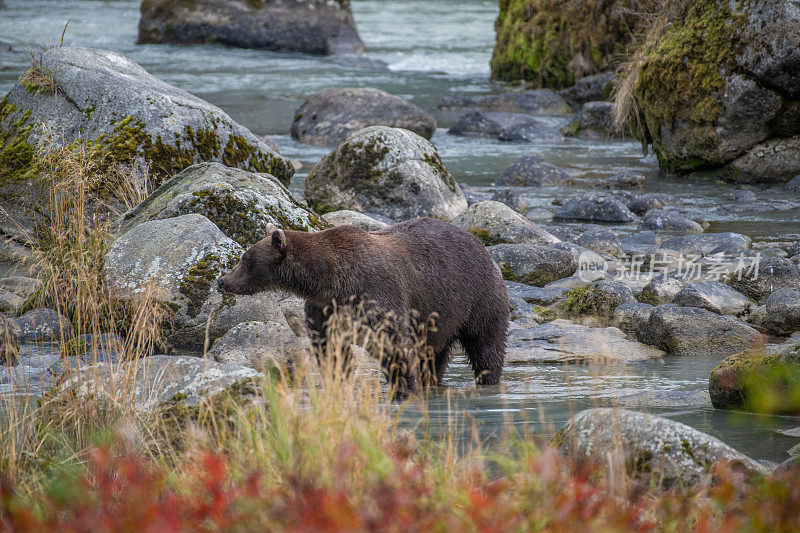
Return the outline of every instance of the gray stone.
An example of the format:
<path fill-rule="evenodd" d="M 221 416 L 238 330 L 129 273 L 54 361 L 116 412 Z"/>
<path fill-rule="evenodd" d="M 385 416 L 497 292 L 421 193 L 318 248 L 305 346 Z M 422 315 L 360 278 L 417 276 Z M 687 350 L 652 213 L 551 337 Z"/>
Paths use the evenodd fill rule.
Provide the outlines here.
<path fill-rule="evenodd" d="M 779 335 L 790 335 L 795 332 L 800 331 L 800 291 L 781 289 L 770 294 L 766 301 L 766 316 L 765 325 L 770 332 Z"/>
<path fill-rule="evenodd" d="M 614 310 L 613 325 L 626 333 L 635 335 L 639 327 L 647 321 L 655 307 L 649 304 L 634 302 L 628 302 L 620 305 Z"/>
<path fill-rule="evenodd" d="M 536 119 L 530 115 L 521 113 L 484 112 L 477 110 L 470 110 L 458 117 L 448 130 L 448 134 L 459 135 L 470 135 L 494 137 L 509 128 L 520 125 L 539 125 Z"/>
<path fill-rule="evenodd" d="M 683 234 L 692 233 L 703 233 L 703 228 L 699 224 L 673 211 L 658 209 L 650 209 L 644 216 L 641 222 L 641 229 L 657 230 Z"/>
<path fill-rule="evenodd" d="M 603 192 L 590 192 L 569 199 L 555 214 L 556 219 L 593 221 L 594 222 L 623 223 L 636 221 L 637 217 L 629 210 L 625 204 L 614 195 Z"/>
<path fill-rule="evenodd" d="M 686 425 L 656 415 L 608 408 L 597 408 L 583 411 L 571 418 L 554 439 L 554 443 L 575 459 L 592 461 L 601 466 L 608 465 L 608 454 L 620 449 L 622 456 L 618 458 L 631 476 L 647 481 L 653 480 L 664 486 L 688 489 L 702 484 L 710 478 L 711 468 L 717 461 L 725 461 L 752 477 L 766 474 L 767 470 L 757 462 L 731 448 L 719 440 Z"/>
<path fill-rule="evenodd" d="M 124 215 L 118 226 L 118 233 L 122 233 L 143 222 L 176 217 L 189 214 L 200 214 L 212 221 L 227 236 L 247 249 L 264 237 L 269 223 L 287 230 L 312 231 L 325 228 L 326 224 L 318 215 L 303 205 L 274 177 L 268 174 L 253 173 L 215 163 L 201 163 L 188 168 L 156 189 L 147 199 Z"/>
<path fill-rule="evenodd" d="M 532 221 L 543 221 L 552 220 L 554 216 L 553 212 L 545 208 L 539 207 L 535 207 L 528 210 L 525 214 L 526 218 Z"/>
<path fill-rule="evenodd" d="M 645 187 L 646 177 L 641 172 L 624 172 L 608 178 L 603 179 L 596 183 L 594 187 L 606 189 L 616 189 L 639 188 Z"/>
<path fill-rule="evenodd" d="M 621 305 L 628 303 L 636 303 L 636 299 L 632 291 L 627 285 L 620 281 L 610 280 L 601 280 L 592 284 L 580 296 L 580 301 L 577 303 L 579 314 L 593 314 L 598 316 L 607 317 L 613 316 L 616 309 Z"/>
<path fill-rule="evenodd" d="M 346 140 L 314 167 L 305 182 L 305 197 L 317 212 L 323 213 L 343 209 L 380 214 L 399 221 L 419 216 L 429 216 L 451 221 L 468 206 L 461 188 L 443 164 L 435 147 L 426 140 L 412 132 L 403 129 L 374 126 L 350 134 Z"/>
<path fill-rule="evenodd" d="M 644 407 L 651 408 L 676 408 L 685 409 L 691 407 L 702 407 L 713 408 L 708 390 L 700 391 L 646 391 L 618 398 L 617 402 L 620 406 L 627 407 L 640 408 Z"/>
<path fill-rule="evenodd" d="M 436 122 L 433 116 L 406 100 L 381 90 L 370 88 L 326 88 L 310 96 L 295 113 L 295 118 L 290 130 L 292 137 L 300 142 L 315 145 L 336 145 L 342 142 L 349 134 L 370 126 L 387 126 L 409 130 L 429 140 L 436 129 Z"/>
<path fill-rule="evenodd" d="M 131 406 L 138 413 L 148 413 L 159 407 L 175 405 L 197 406 L 226 392 L 241 394 L 247 390 L 247 384 L 262 379 L 264 375 L 245 366 L 222 364 L 197 357 L 155 355 L 122 364 L 102 363 L 81 367 L 80 371 L 64 380 L 51 394 L 56 398 L 61 395 L 74 393 L 80 396 L 91 396 L 98 406 L 107 401 L 111 405 Z"/>
<path fill-rule="evenodd" d="M 389 226 L 389 224 L 362 213 L 349 210 L 330 211 L 322 217 L 326 222 L 332 226 L 336 227 L 344 225 L 350 225 L 362 228 L 367 231 L 374 231 L 382 229 Z"/>
<path fill-rule="evenodd" d="M 800 256 L 800 241 L 794 243 L 788 252 L 788 258 L 792 258 L 796 256 Z"/>
<path fill-rule="evenodd" d="M 180 44 L 217 43 L 234 47 L 310 53 L 319 55 L 357 53 L 363 52 L 364 46 L 357 32 L 349 1 L 310 0 L 302 2 L 235 2 L 228 0 L 192 0 L 177 2 L 170 0 L 144 0 L 141 5 L 138 43 L 175 43 Z"/>
<path fill-rule="evenodd" d="M 509 127 L 500 132 L 497 137 L 499 141 L 514 142 L 539 143 L 558 142 L 563 140 L 563 136 L 556 130 L 547 126 L 531 121 L 530 123 L 516 124 Z"/>
<path fill-rule="evenodd" d="M 623 332 L 616 328 L 591 328 L 559 319 L 536 327 L 511 331 L 507 340 L 506 363 L 513 364 L 568 363 L 577 362 L 597 362 L 610 361 L 623 363 L 661 357 L 663 352 L 654 348 L 628 340 Z"/>
<path fill-rule="evenodd" d="M 527 204 L 520 194 L 518 190 L 508 187 L 497 189 L 490 201 L 500 202 L 523 214 L 527 211 Z"/>
<path fill-rule="evenodd" d="M 569 176 L 564 170 L 557 167 L 543 159 L 537 156 L 525 156 L 516 161 L 505 170 L 493 185 L 500 186 L 552 186 L 563 185 L 569 180 Z"/>
<path fill-rule="evenodd" d="M 603 73 L 586 76 L 578 80 L 574 86 L 560 90 L 558 93 L 568 101 L 578 104 L 582 104 L 591 101 L 598 101 L 603 99 L 606 93 L 610 93 L 611 86 L 616 82 L 616 75 L 612 72 Z"/>
<path fill-rule="evenodd" d="M 772 292 L 783 289 L 794 290 L 800 290 L 800 270 L 790 259 L 768 256 L 757 261 L 758 266 L 757 273 L 754 269 L 740 274 L 735 272 L 726 277 L 724 282 L 745 295 L 760 304 L 764 303 Z"/>
<path fill-rule="evenodd" d="M 728 165 L 727 170 L 737 176 L 740 181 L 747 182 L 770 183 L 780 183 L 787 182 L 800 171 L 800 135 L 787 138 L 779 138 L 769 139 L 749 149 L 746 153 L 735 159 Z"/>
<path fill-rule="evenodd" d="M 616 126 L 613 116 L 614 102 L 591 101 L 583 104 L 578 113 L 561 131 L 564 135 L 586 139 L 602 139 L 612 137 L 619 134 L 619 130 Z"/>
<path fill-rule="evenodd" d="M 730 195 L 732 200 L 739 203 L 750 203 L 757 202 L 758 198 L 755 192 L 751 190 L 745 189 L 740 189 L 735 191 Z"/>
<path fill-rule="evenodd" d="M 8 313 L 14 316 L 26 301 L 21 296 L 7 290 L 0 288 L 0 313 Z"/>
<path fill-rule="evenodd" d="M 236 264 L 244 249 L 224 235 L 212 222 L 202 215 L 185 215 L 175 218 L 143 222 L 115 240 L 105 258 L 105 273 L 116 297 L 133 300 L 149 293 L 173 308 L 172 330 L 167 337 L 176 347 L 189 350 L 202 350 L 209 316 L 223 306 L 223 297 L 217 287 L 216 280 Z"/>
<path fill-rule="evenodd" d="M 692 283 L 682 288 L 673 298 L 671 302 L 679 306 L 696 307 L 708 310 L 718 314 L 740 316 L 746 314 L 753 304 L 747 297 L 725 284 L 715 281 L 701 281 Z"/>
<path fill-rule="evenodd" d="M 217 339 L 239 324 L 249 322 L 275 322 L 288 324 L 298 337 L 307 337 L 308 333 L 305 326 L 305 320 L 304 301 L 300 298 L 283 291 L 271 290 L 251 295 L 236 297 L 235 301 L 227 304 L 219 309 L 210 325 L 209 332 L 211 340 Z"/>
<path fill-rule="evenodd" d="M 747 236 L 735 233 L 705 233 L 672 237 L 663 241 L 660 247 L 684 253 L 699 253 L 703 255 L 710 255 L 714 250 L 723 245 L 744 251 L 748 249 L 751 241 Z"/>
<path fill-rule="evenodd" d="M 494 201 L 486 201 L 471 205 L 453 221 L 453 224 L 476 235 L 486 244 L 511 243 L 518 244 L 522 243 L 551 244 L 559 241 L 558 239 L 505 204 Z"/>
<path fill-rule="evenodd" d="M 207 356 L 221 363 L 247 366 L 263 372 L 288 370 L 304 354 L 308 352 L 309 348 L 307 340 L 297 337 L 285 320 L 247 322 L 238 324 L 217 340 Z"/>
<path fill-rule="evenodd" d="M 569 106 L 564 99 L 555 92 L 549 89 L 539 89 L 522 92 L 510 92 L 499 94 L 476 96 L 445 96 L 437 106 L 441 109 L 450 109 L 473 108 L 491 111 L 497 111 L 519 113 L 527 113 L 537 115 L 567 115 L 570 111 Z"/>
<path fill-rule="evenodd" d="M 597 227 L 588 230 L 581 234 L 575 242 L 578 245 L 589 249 L 601 254 L 605 254 L 618 255 L 621 250 L 621 244 L 619 239 L 614 232 L 605 228 Z"/>
<path fill-rule="evenodd" d="M 550 282 L 570 276 L 575 272 L 578 266 L 577 262 L 570 253 L 547 246 L 539 246 L 528 244 L 500 244 L 487 248 L 491 257 L 497 262 L 506 278 L 529 285 L 542 286 Z"/>
<path fill-rule="evenodd" d="M 671 355 L 686 356 L 727 356 L 744 351 L 762 340 L 762 336 L 756 330 L 740 320 L 730 316 L 719 315 L 703 309 L 692 307 L 681 307 L 671 304 L 664 304 L 657 307 L 651 314 L 647 322 L 641 325 L 637 333 L 639 341 L 662 349 Z"/>
<path fill-rule="evenodd" d="M 29 311 L 17 319 L 16 323 L 20 329 L 19 338 L 21 342 L 30 343 L 56 343 L 69 340 L 73 335 L 73 329 L 69 320 L 65 317 L 54 310 L 41 308 Z"/>
<path fill-rule="evenodd" d="M 510 299 L 520 299 L 527 303 L 542 305 L 549 305 L 555 302 L 563 296 L 567 291 L 564 289 L 550 289 L 528 285 L 507 280 L 505 283 L 507 287 Z"/>
<path fill-rule="evenodd" d="M 649 193 L 638 196 L 629 202 L 627 204 L 631 211 L 640 216 L 644 215 L 648 211 L 652 209 L 662 209 L 668 206 L 675 205 L 679 205 L 680 201 L 670 195 L 654 193 Z"/>

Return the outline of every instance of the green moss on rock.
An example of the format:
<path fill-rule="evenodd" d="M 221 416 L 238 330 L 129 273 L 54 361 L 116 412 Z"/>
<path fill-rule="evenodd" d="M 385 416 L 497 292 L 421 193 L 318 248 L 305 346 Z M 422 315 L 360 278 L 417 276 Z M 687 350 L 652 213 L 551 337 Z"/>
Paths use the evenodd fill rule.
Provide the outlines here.
<path fill-rule="evenodd" d="M 212 284 L 222 275 L 235 266 L 240 258 L 232 256 L 225 259 L 214 253 L 206 255 L 191 268 L 181 281 L 179 290 L 186 298 L 186 313 L 193 318 L 197 317 L 201 311 L 203 305 L 207 300 L 212 288 Z"/>
<path fill-rule="evenodd" d="M 31 110 L 27 111 L 8 128 L 1 127 L 17 109 L 17 106 L 8 102 L 8 95 L 0 101 L 0 185 L 8 182 L 23 181 L 37 175 L 41 169 L 41 161 L 35 147 L 28 143 L 28 138 L 33 128 L 33 123 L 30 118 Z"/>

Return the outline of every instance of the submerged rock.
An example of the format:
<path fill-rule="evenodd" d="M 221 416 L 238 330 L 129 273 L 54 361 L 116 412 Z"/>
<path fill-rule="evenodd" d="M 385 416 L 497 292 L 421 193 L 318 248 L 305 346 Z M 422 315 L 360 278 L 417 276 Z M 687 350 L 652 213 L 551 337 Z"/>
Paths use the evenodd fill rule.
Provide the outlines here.
<path fill-rule="evenodd" d="M 505 130 L 514 126 L 535 124 L 539 124 L 531 115 L 519 113 L 489 112 L 485 112 L 477 110 L 471 110 L 459 116 L 448 130 L 448 134 L 459 135 L 479 135 L 492 137 L 496 136 Z"/>
<path fill-rule="evenodd" d="M 555 219 L 578 220 L 597 222 L 620 223 L 634 222 L 639 219 L 626 207 L 625 203 L 612 194 L 603 192 L 590 192 L 569 199 L 555 214 Z"/>
<path fill-rule="evenodd" d="M 589 460 L 601 465 L 607 465 L 609 460 L 608 454 L 617 449 L 622 454 L 619 458 L 629 475 L 641 480 L 654 481 L 663 486 L 687 489 L 702 484 L 710 478 L 712 466 L 719 461 L 723 461 L 749 476 L 765 475 L 768 471 L 754 460 L 736 451 L 717 439 L 681 423 L 655 415 L 631 411 L 606 408 L 584 410 L 572 417 L 553 439 L 553 443 L 573 458 Z"/>
<path fill-rule="evenodd" d="M 318 145 L 336 145 L 342 142 L 349 134 L 370 126 L 385 126 L 409 130 L 429 140 L 436 129 L 436 122 L 433 116 L 406 100 L 378 89 L 368 88 L 328 88 L 319 91 L 308 98 L 297 110 L 290 130 L 293 138 L 303 143 Z"/>
<path fill-rule="evenodd" d="M 466 210 L 453 220 L 453 224 L 472 233 L 486 245 L 491 245 L 505 243 L 515 243 L 552 244 L 559 240 L 536 224 L 502 203 L 494 201 L 483 201 L 469 206 Z"/>
<path fill-rule="evenodd" d="M 538 363 L 604 362 L 611 361 L 623 363 L 661 357 L 663 352 L 652 347 L 628 340 L 623 332 L 616 328 L 591 328 L 559 319 L 531 328 L 514 330 L 509 333 L 507 344 L 506 362 L 513 364 Z"/>
<path fill-rule="evenodd" d="M 499 244 L 488 248 L 489 253 L 493 260 L 498 264 L 505 279 L 541 287 L 550 282 L 570 276 L 577 270 L 578 264 L 574 257 L 568 252 L 551 247 L 526 244 Z"/>
<path fill-rule="evenodd" d="M 549 89 L 539 89 L 522 92 L 515 92 L 478 96 L 445 96 L 437 106 L 441 109 L 449 109 L 472 108 L 490 111 L 496 111 L 514 113 L 525 113 L 537 115 L 567 115 L 570 111 L 569 106 L 563 98 L 555 92 Z"/>
<path fill-rule="evenodd" d="M 265 237 L 267 225 L 272 224 L 280 228 L 303 231 L 313 231 L 326 228 L 326 224 L 318 215 L 303 205 L 273 176 L 226 167 L 218 163 L 202 163 L 188 168 L 161 186 L 139 205 L 124 215 L 117 230 L 122 233 L 139 224 L 150 220 L 170 218 L 193 213 L 203 215 L 210 220 L 226 235 L 246 249 Z"/>
<path fill-rule="evenodd" d="M 467 202 L 461 189 L 443 163 L 435 147 L 422 137 L 403 129 L 374 126 L 350 134 L 346 140 L 314 167 L 305 182 L 305 196 L 318 213 L 346 209 L 369 213 L 376 213 L 398 221 L 420 216 L 429 216 L 450 221 L 467 208 Z"/>
<path fill-rule="evenodd" d="M 216 43 L 243 48 L 292 51 L 323 55 L 330 54 L 363 52 L 364 46 L 358 34 L 348 0 L 309 0 L 301 2 L 281 2 L 257 0 L 245 2 L 225 0 L 142 0 L 138 39 L 138 43 L 176 43 L 181 44 Z"/>
<path fill-rule="evenodd" d="M 498 140 L 502 141 L 513 142 L 540 143 L 563 141 L 563 137 L 558 131 L 550 127 L 534 123 L 528 124 L 518 124 L 510 127 L 502 131 L 498 134 Z"/>
<path fill-rule="evenodd" d="M 495 182 L 494 184 L 498 186 L 555 186 L 564 184 L 569 180 L 569 176 L 566 171 L 537 156 L 524 156 L 508 167 Z"/>

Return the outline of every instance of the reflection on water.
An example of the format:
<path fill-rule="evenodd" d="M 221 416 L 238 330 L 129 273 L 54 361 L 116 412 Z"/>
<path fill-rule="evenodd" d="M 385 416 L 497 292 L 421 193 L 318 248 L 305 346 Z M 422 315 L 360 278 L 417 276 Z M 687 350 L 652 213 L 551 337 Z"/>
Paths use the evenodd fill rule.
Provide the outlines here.
<path fill-rule="evenodd" d="M 643 156 L 639 142 L 623 141 L 596 142 L 576 140 L 537 145 L 527 145 L 448 135 L 446 129 L 458 114 L 434 108 L 443 96 L 462 93 L 488 93 L 499 89 L 487 83 L 497 7 L 494 0 L 353 0 L 354 13 L 372 65 L 355 58 L 316 57 L 209 46 L 135 45 L 139 0 L 5 0 L 10 9 L 0 12 L 0 40 L 14 44 L 14 53 L 0 55 L 0 92 L 7 91 L 26 67 L 26 51 L 57 43 L 66 21 L 72 18 L 64 44 L 116 50 L 141 64 L 154 75 L 214 103 L 256 133 L 273 135 L 284 154 L 304 164 L 292 182 L 292 190 L 302 194 L 303 180 L 312 166 L 329 150 L 297 144 L 287 136 L 294 112 L 307 94 L 328 86 L 373 86 L 407 98 L 434 114 L 440 126 L 433 139 L 445 163 L 459 181 L 491 191 L 491 184 L 507 165 L 523 155 L 537 154 L 567 169 L 577 180 L 575 185 L 527 190 L 524 194 L 531 204 L 552 209 L 553 200 L 593 186 L 593 180 L 625 170 L 643 171 L 648 179 L 646 191 L 672 194 L 682 199 L 688 216 L 711 222 L 711 231 L 736 231 L 758 240 L 797 240 L 800 236 L 800 211 L 779 209 L 763 212 L 739 212 L 729 195 L 731 187 L 711 181 L 691 181 L 660 176 L 654 158 Z M 438 390 L 427 401 L 413 400 L 403 414 L 411 424 L 426 410 L 435 429 L 449 420 L 466 418 L 479 427 L 484 438 L 502 435 L 505 422 L 526 425 L 546 438 L 575 412 L 583 408 L 617 403 L 667 415 L 716 436 L 756 458 L 780 461 L 797 440 L 777 434 L 774 429 L 800 425 L 799 418 L 756 416 L 715 411 L 705 399 L 709 372 L 720 360 L 689 358 L 670 358 L 610 368 L 569 365 L 512 366 L 506 369 L 502 386 L 475 390 L 468 365 L 454 364 L 447 375 L 448 390 Z M 757 193 L 763 201 L 793 200 L 777 190 Z M 541 118 L 544 123 L 558 128 L 565 118 Z M 643 393 L 652 393 L 653 399 L 639 399 Z"/>

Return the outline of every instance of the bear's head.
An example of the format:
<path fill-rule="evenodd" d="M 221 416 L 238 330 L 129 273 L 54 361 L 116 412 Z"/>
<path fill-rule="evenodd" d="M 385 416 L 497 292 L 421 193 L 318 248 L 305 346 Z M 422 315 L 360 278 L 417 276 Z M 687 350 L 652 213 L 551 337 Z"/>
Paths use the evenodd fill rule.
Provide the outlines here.
<path fill-rule="evenodd" d="M 286 255 L 287 240 L 285 232 L 270 223 L 267 227 L 267 236 L 244 253 L 239 263 L 228 273 L 218 280 L 218 284 L 221 290 L 239 295 L 250 295 L 276 287 L 283 281 L 281 265 Z"/>

